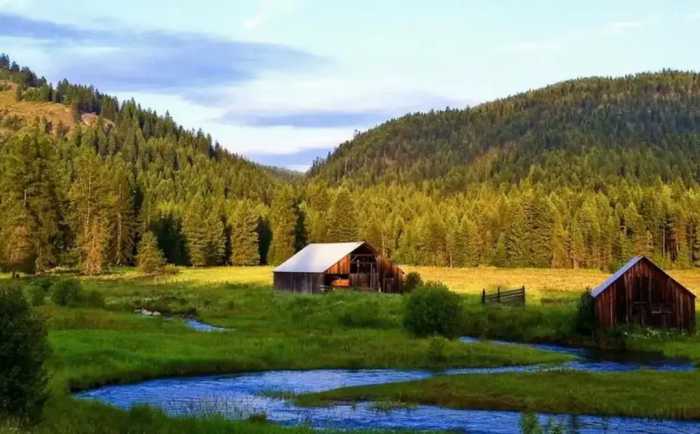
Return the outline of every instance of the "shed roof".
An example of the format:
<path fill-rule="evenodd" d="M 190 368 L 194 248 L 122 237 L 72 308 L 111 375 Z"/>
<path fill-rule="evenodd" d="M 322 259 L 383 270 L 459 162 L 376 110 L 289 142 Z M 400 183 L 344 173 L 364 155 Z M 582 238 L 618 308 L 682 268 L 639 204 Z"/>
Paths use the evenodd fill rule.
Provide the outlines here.
<path fill-rule="evenodd" d="M 361 241 L 355 242 L 331 243 L 314 243 L 308 245 L 273 270 L 275 272 L 323 273 L 333 265 L 365 243 Z"/>
<path fill-rule="evenodd" d="M 591 290 L 591 295 L 594 299 L 597 297 L 626 273 L 628 271 L 642 260 L 648 261 L 651 265 L 659 270 L 682 288 L 695 297 L 693 293 L 683 285 L 679 283 L 647 257 L 643 256 L 635 256 L 626 263 L 619 269 L 605 280 L 605 281 L 595 288 Z"/>
<path fill-rule="evenodd" d="M 605 281 L 595 288 L 591 290 L 591 296 L 595 298 L 599 295 L 621 277 L 630 269 L 640 261 L 642 260 L 643 256 L 636 256 L 631 259 L 614 273 L 605 280 Z"/>

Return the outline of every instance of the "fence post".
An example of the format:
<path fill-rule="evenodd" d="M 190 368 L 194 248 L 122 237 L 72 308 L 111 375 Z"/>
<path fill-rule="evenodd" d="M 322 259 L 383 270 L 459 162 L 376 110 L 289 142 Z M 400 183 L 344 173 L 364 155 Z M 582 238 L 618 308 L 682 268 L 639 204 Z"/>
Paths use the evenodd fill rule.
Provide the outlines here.
<path fill-rule="evenodd" d="M 501 290 L 499 285 L 497 288 L 497 301 L 500 305 L 501 299 Z"/>
<path fill-rule="evenodd" d="M 526 296 L 525 287 L 523 284 L 522 289 L 522 302 L 523 306 L 525 305 L 526 301 Z"/>
<path fill-rule="evenodd" d="M 486 291 L 484 288 L 482 291 L 482 304 L 486 304 Z"/>

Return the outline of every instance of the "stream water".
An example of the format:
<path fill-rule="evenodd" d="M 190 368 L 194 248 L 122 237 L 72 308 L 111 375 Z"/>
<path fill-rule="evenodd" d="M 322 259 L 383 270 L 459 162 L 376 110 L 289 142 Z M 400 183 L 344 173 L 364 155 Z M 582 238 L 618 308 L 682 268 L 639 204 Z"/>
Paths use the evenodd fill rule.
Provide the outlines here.
<path fill-rule="evenodd" d="M 189 319 L 184 319 L 185 325 L 191 329 L 201 332 L 223 332 L 228 330 L 224 327 L 220 327 L 205 323 L 195 319 L 187 318 Z"/>
<path fill-rule="evenodd" d="M 224 414 L 232 418 L 244 418 L 256 414 L 264 414 L 269 421 L 287 425 L 306 424 L 314 427 L 349 429 L 370 428 L 424 430 L 449 430 L 473 433 L 495 434 L 519 432 L 520 412 L 447 409 L 435 406 L 418 406 L 407 408 L 379 408 L 373 403 L 340 404 L 319 408 L 306 408 L 297 406 L 283 395 L 325 391 L 343 387 L 380 384 L 424 379 L 439 374 L 444 375 L 467 374 L 484 375 L 507 372 L 532 372 L 553 369 L 570 369 L 589 372 L 620 372 L 641 369 L 669 371 L 687 371 L 695 368 L 686 360 L 663 359 L 660 355 L 608 353 L 553 345 L 531 345 L 542 350 L 568 353 L 577 357 L 574 361 L 554 367 L 545 365 L 492 368 L 475 368 L 453 369 L 438 373 L 421 370 L 396 370 L 390 369 L 275 371 L 182 378 L 167 378 L 126 385 L 107 386 L 79 393 L 78 398 L 95 399 L 125 409 L 142 403 L 162 408 L 171 415 Z M 543 424 L 551 419 L 564 424 L 573 432 L 584 434 L 595 433 L 700 433 L 700 422 L 630 418 L 539 414 Z M 461 338 L 465 345 L 475 341 L 471 338 Z"/>

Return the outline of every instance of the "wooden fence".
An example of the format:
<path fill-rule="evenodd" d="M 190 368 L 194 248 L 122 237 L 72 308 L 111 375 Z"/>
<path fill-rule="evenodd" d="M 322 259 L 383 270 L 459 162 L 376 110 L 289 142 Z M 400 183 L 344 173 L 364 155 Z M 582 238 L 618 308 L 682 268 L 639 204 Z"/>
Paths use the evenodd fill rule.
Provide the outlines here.
<path fill-rule="evenodd" d="M 491 304 L 495 303 L 513 305 L 525 305 L 525 287 L 513 289 L 501 289 L 499 286 L 495 292 L 488 294 L 485 288 L 482 292 L 482 304 Z"/>

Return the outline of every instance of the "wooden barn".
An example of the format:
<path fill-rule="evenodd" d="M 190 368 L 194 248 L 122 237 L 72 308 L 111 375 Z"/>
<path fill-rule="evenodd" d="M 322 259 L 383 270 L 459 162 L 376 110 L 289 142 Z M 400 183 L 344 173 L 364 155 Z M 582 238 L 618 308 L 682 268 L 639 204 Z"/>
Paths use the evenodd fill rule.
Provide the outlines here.
<path fill-rule="evenodd" d="M 321 292 L 334 287 L 350 287 L 381 292 L 390 292 L 394 293 L 402 291 L 403 271 L 389 260 L 379 255 L 375 249 L 366 242 L 356 242 L 332 243 L 322 243 L 310 244 L 273 270 L 275 288 L 283 290 L 312 293 Z"/>
<path fill-rule="evenodd" d="M 591 292 L 594 302 L 595 313 L 598 326 L 605 329 L 623 325 L 634 324 L 646 327 L 686 329 L 693 332 L 695 325 L 695 295 L 689 290 L 671 277 L 649 259 L 643 256 L 639 256 L 632 259 Z"/>

